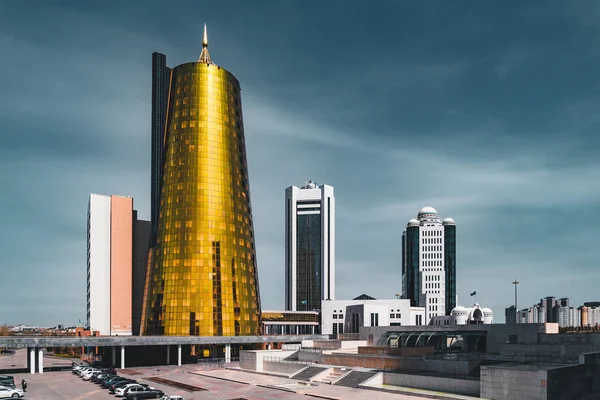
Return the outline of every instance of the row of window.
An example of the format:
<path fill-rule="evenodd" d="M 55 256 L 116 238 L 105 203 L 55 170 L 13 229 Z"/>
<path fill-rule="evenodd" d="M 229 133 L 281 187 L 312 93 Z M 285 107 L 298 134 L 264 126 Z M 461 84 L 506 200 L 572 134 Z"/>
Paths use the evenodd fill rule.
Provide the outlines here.
<path fill-rule="evenodd" d="M 429 237 L 436 236 L 440 236 L 442 235 L 442 231 L 440 230 L 423 230 L 422 232 L 424 237 L 425 236 Z"/>
<path fill-rule="evenodd" d="M 422 264 L 424 267 L 441 266 L 442 266 L 442 261 L 440 260 L 431 261 L 427 260 L 424 260 Z"/>
<path fill-rule="evenodd" d="M 401 314 L 390 314 L 390 318 L 392 319 L 396 318 L 399 319 L 401 318 Z"/>
<path fill-rule="evenodd" d="M 426 259 L 442 259 L 443 256 L 442 253 L 423 253 L 423 258 Z"/>
<path fill-rule="evenodd" d="M 333 319 L 343 319 L 343 314 L 333 314 Z"/>
<path fill-rule="evenodd" d="M 426 289 L 431 289 L 435 288 L 436 289 L 440 288 L 440 284 L 438 283 L 426 283 L 425 285 Z"/>

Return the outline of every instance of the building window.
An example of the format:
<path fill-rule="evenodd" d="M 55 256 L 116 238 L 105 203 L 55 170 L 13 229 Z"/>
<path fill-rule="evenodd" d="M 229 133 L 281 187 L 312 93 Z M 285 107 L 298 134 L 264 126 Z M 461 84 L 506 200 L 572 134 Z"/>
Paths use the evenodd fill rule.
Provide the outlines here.
<path fill-rule="evenodd" d="M 333 314 L 333 319 L 337 319 L 337 314 Z"/>
<path fill-rule="evenodd" d="M 396 314 L 396 318 L 399 318 L 397 319 L 401 318 L 401 314 Z"/>
<path fill-rule="evenodd" d="M 395 318 L 395 314 L 390 314 L 390 318 Z"/>
<path fill-rule="evenodd" d="M 372 313 L 370 314 L 371 322 L 371 326 L 378 326 L 378 313 Z"/>

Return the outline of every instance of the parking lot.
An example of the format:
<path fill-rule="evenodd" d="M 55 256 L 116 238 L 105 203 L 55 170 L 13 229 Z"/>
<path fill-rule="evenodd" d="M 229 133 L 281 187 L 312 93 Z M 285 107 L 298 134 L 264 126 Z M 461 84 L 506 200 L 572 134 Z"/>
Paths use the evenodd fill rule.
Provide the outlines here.
<path fill-rule="evenodd" d="M 140 375 L 126 375 L 116 371 L 121 375 L 126 376 L 161 390 L 167 395 L 180 395 L 187 399 L 236 399 L 241 398 L 250 400 L 269 399 L 305 399 L 308 397 L 293 393 L 206 377 L 190 373 L 199 369 L 196 365 L 179 367 L 175 366 L 146 367 L 133 369 L 129 371 Z M 43 374 L 12 374 L 19 388 L 22 378 L 28 382 L 28 388 L 25 399 L 34 400 L 85 400 L 116 399 L 114 395 L 109 394 L 107 390 L 91 382 L 84 381 L 76 375 L 69 371 L 61 372 L 47 372 Z M 157 377 L 191 385 L 204 389 L 204 391 L 191 392 L 156 383 L 145 378 Z"/>

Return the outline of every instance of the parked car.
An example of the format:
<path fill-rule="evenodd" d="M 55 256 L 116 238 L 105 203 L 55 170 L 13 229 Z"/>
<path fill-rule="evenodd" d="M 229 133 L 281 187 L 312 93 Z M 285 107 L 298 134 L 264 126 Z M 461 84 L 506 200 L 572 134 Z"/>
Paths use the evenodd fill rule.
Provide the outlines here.
<path fill-rule="evenodd" d="M 109 393 L 114 394 L 117 389 L 125 386 L 132 383 L 137 383 L 137 381 L 129 379 L 125 379 L 127 380 L 120 381 L 113 384 L 109 387 Z"/>
<path fill-rule="evenodd" d="M 84 368 L 85 367 L 87 366 L 81 364 L 79 365 L 73 366 L 72 368 L 72 372 L 75 374 L 80 370 Z"/>
<path fill-rule="evenodd" d="M 102 372 L 95 374 L 91 377 L 90 381 L 98 383 L 99 381 L 105 377 L 111 376 L 115 376 L 113 375 L 112 375 L 107 372 Z"/>
<path fill-rule="evenodd" d="M 139 392 L 144 391 L 156 389 L 154 388 L 144 384 L 134 383 L 130 383 L 115 390 L 115 395 L 123 397 L 131 393 Z"/>
<path fill-rule="evenodd" d="M 175 395 L 166 395 L 162 397 L 161 396 L 160 400 L 184 400 L 186 399 L 181 396 Z"/>
<path fill-rule="evenodd" d="M 74 370 L 75 374 L 79 375 L 80 376 L 84 373 L 92 369 L 92 367 L 86 366 L 83 367 L 78 369 L 76 369 Z"/>
<path fill-rule="evenodd" d="M 0 386 L 10 387 L 14 388 L 16 387 L 13 376 L 5 375 L 0 375 Z"/>
<path fill-rule="evenodd" d="M 109 378 L 101 383 L 101 386 L 104 388 L 110 388 L 110 387 L 113 383 L 117 383 L 128 379 L 120 376 L 115 376 L 111 378 Z"/>
<path fill-rule="evenodd" d="M 100 376 L 102 377 L 97 378 L 95 382 L 98 384 L 102 385 L 102 384 L 110 379 L 116 378 L 117 376 L 118 375 L 107 374 L 105 375 Z"/>
<path fill-rule="evenodd" d="M 8 349 L 4 349 L 0 351 L 0 354 L 13 355 L 15 354 L 15 351 L 13 350 Z"/>
<path fill-rule="evenodd" d="M 10 398 L 15 399 L 24 397 L 24 393 L 21 389 L 17 389 L 13 387 L 4 386 L 0 386 L 0 399 Z"/>
<path fill-rule="evenodd" d="M 96 373 L 100 373 L 102 371 L 95 369 L 89 369 L 81 374 L 82 379 L 85 380 L 90 380 L 91 376 Z"/>
<path fill-rule="evenodd" d="M 164 396 L 164 393 L 160 390 L 153 389 L 155 390 L 150 389 L 150 390 L 143 391 L 139 391 L 134 393 L 130 393 L 125 396 L 125 399 L 129 400 L 152 399 L 159 399 Z"/>

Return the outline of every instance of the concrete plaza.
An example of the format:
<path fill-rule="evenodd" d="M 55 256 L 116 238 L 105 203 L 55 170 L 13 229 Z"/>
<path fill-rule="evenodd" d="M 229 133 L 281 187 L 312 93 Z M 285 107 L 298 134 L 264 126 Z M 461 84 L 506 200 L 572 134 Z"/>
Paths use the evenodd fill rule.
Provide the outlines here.
<path fill-rule="evenodd" d="M 396 394 L 321 384 L 309 387 L 297 386 L 297 382 L 286 378 L 245 372 L 227 369 L 221 370 L 213 370 L 196 365 L 185 365 L 181 367 L 173 366 L 163 366 L 132 368 L 126 371 L 135 375 L 120 374 L 150 385 L 170 395 L 182 395 L 186 400 L 199 399 L 213 399 L 218 400 L 241 399 L 249 400 L 276 399 L 305 399 L 309 397 L 342 400 L 357 400 L 367 398 L 371 400 L 414 400 L 424 398 L 418 395 Z M 23 378 L 29 383 L 25 399 L 34 400 L 94 400 L 116 398 L 94 383 L 84 381 L 69 371 L 62 371 L 31 375 L 27 373 L 13 374 L 19 384 Z M 157 377 L 202 388 L 204 391 L 191 392 L 156 383 L 146 378 Z"/>

